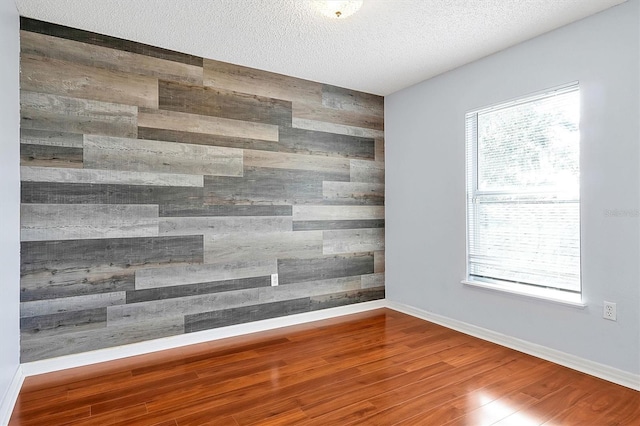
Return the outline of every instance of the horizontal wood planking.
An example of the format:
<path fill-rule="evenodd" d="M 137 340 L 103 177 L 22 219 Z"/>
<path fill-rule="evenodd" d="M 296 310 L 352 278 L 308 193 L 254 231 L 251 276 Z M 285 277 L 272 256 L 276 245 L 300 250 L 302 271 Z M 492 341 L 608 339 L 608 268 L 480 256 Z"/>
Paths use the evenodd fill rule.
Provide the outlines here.
<path fill-rule="evenodd" d="M 126 300 L 126 292 L 114 292 L 112 293 L 105 293 L 70 297 L 36 301 L 22 302 L 20 305 L 20 318 L 49 315 L 61 312 L 77 311 L 89 309 L 101 308 L 114 305 L 124 304 Z"/>
<path fill-rule="evenodd" d="M 21 169 L 21 180 L 25 182 L 49 182 L 72 183 L 103 184 L 115 184 L 188 187 L 203 187 L 204 183 L 203 176 L 182 174 L 166 173 L 137 172 L 117 170 L 72 169 L 68 168 L 40 167 L 27 167 L 23 166 Z"/>
<path fill-rule="evenodd" d="M 283 126 L 291 126 L 292 111 L 290 102 L 271 98 L 241 93 L 223 89 L 183 84 L 165 81 L 160 81 L 158 88 L 160 109 L 246 121 Z"/>
<path fill-rule="evenodd" d="M 25 91 L 21 91 L 21 127 L 29 129 L 42 130 L 54 129 L 61 132 L 76 133 L 87 133 L 120 137 L 137 137 L 137 120 L 138 110 L 135 106 L 112 103 Z"/>
<path fill-rule="evenodd" d="M 145 237 L 158 236 L 158 207 L 151 205 L 77 205 L 55 204 L 23 204 L 21 208 L 21 241 L 28 241 L 88 239 L 95 238 Z"/>
<path fill-rule="evenodd" d="M 375 138 L 375 161 L 380 162 L 384 162 L 385 160 L 385 147 L 384 138 L 382 137 L 377 137 L 379 138 Z"/>
<path fill-rule="evenodd" d="M 47 130 L 38 130 L 22 128 L 20 132 L 20 140 L 21 144 L 36 145 L 42 145 L 59 147 L 78 148 L 83 148 L 83 135 L 78 133 L 69 133 Z"/>
<path fill-rule="evenodd" d="M 114 49 L 136 53 L 143 55 L 202 67 L 203 59 L 199 57 L 144 44 L 119 38 L 109 36 L 51 23 L 46 22 L 24 17 L 20 17 L 20 29 L 24 31 L 48 35 Z"/>
<path fill-rule="evenodd" d="M 250 260 L 233 263 L 219 263 L 196 265 L 181 266 L 166 268 L 147 268 L 136 272 L 136 289 L 143 289 L 200 283 L 207 282 L 269 275 L 277 273 L 277 264 L 275 260 L 262 260 L 258 261 Z"/>
<path fill-rule="evenodd" d="M 325 204 L 348 205 L 384 205 L 384 197 L 385 187 L 383 183 L 355 182 L 335 182 L 325 181 L 323 184 L 323 197 Z"/>
<path fill-rule="evenodd" d="M 174 130 L 215 135 L 226 136 L 272 141 L 278 141 L 278 127 L 270 124 L 256 123 L 217 117 L 170 111 L 146 109 L 142 108 L 138 114 L 138 124 L 142 127 L 146 127 L 170 130 Z"/>
<path fill-rule="evenodd" d="M 385 251 L 374 251 L 374 270 L 376 273 L 385 271 Z"/>
<path fill-rule="evenodd" d="M 375 251 L 383 250 L 384 246 L 385 236 L 383 227 L 378 229 L 333 230 L 329 230 L 323 231 L 323 254 L 356 253 L 356 252 Z"/>
<path fill-rule="evenodd" d="M 83 149 L 72 147 L 61 147 L 46 145 L 21 144 L 20 149 L 20 164 L 30 166 L 43 167 L 83 168 Z"/>
<path fill-rule="evenodd" d="M 265 318 L 278 314 L 266 304 L 276 303 L 286 307 L 303 298 L 308 311 L 385 297 L 383 290 L 374 286 L 380 279 L 365 278 L 368 288 L 362 289 L 361 276 L 369 277 L 379 266 L 381 241 L 372 237 L 384 229 L 384 182 L 376 161 L 382 164 L 384 99 L 378 96 L 210 60 L 22 17 L 21 45 L 23 76 L 21 146 L 22 178 L 21 199 L 26 212 L 21 285 L 21 300 L 28 315 L 23 318 L 24 360 L 34 360 L 182 333 L 186 315 L 255 306 Z M 117 293 L 118 306 L 93 306 Z M 349 254 L 323 255 L 323 250 L 338 251 L 347 249 L 367 250 Z M 278 273 L 282 286 L 271 287 L 271 275 Z M 240 322 L 253 319 L 235 310 Z M 362 241 L 347 241 L 349 235 Z M 55 311 L 46 311 L 47 301 Z"/>
<path fill-rule="evenodd" d="M 188 64 L 125 51 L 53 36 L 26 31 L 20 31 L 21 53 L 46 58 L 62 60 L 82 65 L 121 72 L 136 75 L 153 77 L 158 79 L 197 84 L 202 84 L 203 73 L 202 66 Z"/>
<path fill-rule="evenodd" d="M 361 220 L 384 219 L 384 206 L 293 206 L 293 220 L 298 221 L 340 220 Z"/>
<path fill-rule="evenodd" d="M 382 272 L 375 272 L 377 273 L 362 276 L 361 279 L 362 284 L 362 288 L 371 288 L 384 287 L 385 283 L 385 274 Z"/>
<path fill-rule="evenodd" d="M 322 255 L 323 240 L 322 231 L 306 231 L 286 232 L 282 231 L 269 233 L 258 233 L 254 232 L 248 233 L 218 234 L 205 236 L 204 250 L 206 263 L 223 262 L 235 262 L 245 259 L 270 259 L 291 258 L 312 257 Z"/>
<path fill-rule="evenodd" d="M 92 135 L 84 137 L 84 162 L 86 168 L 102 168 L 116 170 L 146 172 L 187 173 L 196 175 L 243 176 L 243 154 L 241 150 L 230 148 L 224 148 L 146 140 L 119 138 Z"/>
<path fill-rule="evenodd" d="M 21 57 L 21 86 L 22 90 L 68 96 L 152 108 L 158 108 L 158 79 L 144 76 L 137 76 L 59 60 L 28 55 L 23 53 Z"/>
<path fill-rule="evenodd" d="M 130 290 L 134 289 L 134 271 L 141 268 L 197 264 L 203 262 L 203 236 L 181 236 L 179 237 L 156 237 L 26 242 L 21 243 L 22 260 L 21 265 L 21 301 L 41 300 L 61 298 L 70 296 Z"/>
<path fill-rule="evenodd" d="M 271 217 L 267 216 L 251 216 L 229 217 L 213 216 L 215 217 L 168 217 L 159 219 L 159 235 L 210 235 L 234 233 L 245 233 L 286 232 L 292 230 L 292 221 L 290 217 L 280 216 Z"/>

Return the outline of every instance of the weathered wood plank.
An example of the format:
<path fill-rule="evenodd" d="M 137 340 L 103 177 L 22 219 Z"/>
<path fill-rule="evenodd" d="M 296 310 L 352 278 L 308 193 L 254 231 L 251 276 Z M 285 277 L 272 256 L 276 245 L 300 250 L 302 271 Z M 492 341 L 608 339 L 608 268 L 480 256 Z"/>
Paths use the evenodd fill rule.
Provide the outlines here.
<path fill-rule="evenodd" d="M 243 172 L 243 155 L 241 150 L 230 148 L 224 148 L 198 145 L 180 144 L 168 142 L 88 135 L 84 136 L 84 160 L 85 168 L 120 170 L 143 172 L 179 173 L 199 175 L 242 176 Z"/>
<path fill-rule="evenodd" d="M 383 228 L 377 229 L 334 230 L 323 231 L 323 254 L 330 254 L 349 253 L 364 252 L 384 250 L 385 244 L 385 233 Z"/>
<path fill-rule="evenodd" d="M 304 170 L 316 171 L 332 173 L 345 176 L 349 174 L 350 168 L 350 164 L 348 159 L 344 159 L 320 156 L 275 152 L 252 150 L 244 150 L 244 164 L 248 167 L 257 167 L 283 169 Z"/>
<path fill-rule="evenodd" d="M 272 151 L 281 151 L 281 144 L 277 141 L 269 141 L 238 137 L 217 135 L 184 131 L 162 129 L 146 127 L 138 127 L 138 138 L 191 144 L 244 149 L 256 149 Z M 286 128 L 282 127 L 280 133 Z"/>
<path fill-rule="evenodd" d="M 21 128 L 44 130 L 54 129 L 61 132 L 72 133 L 87 133 L 120 137 L 137 137 L 137 107 L 133 106 L 47 94 L 25 91 L 21 91 Z"/>
<path fill-rule="evenodd" d="M 287 284 L 341 277 L 355 276 L 373 273 L 374 261 L 372 253 L 358 253 L 360 254 L 325 256 L 312 259 L 279 259 L 278 264 L 279 284 Z"/>
<path fill-rule="evenodd" d="M 160 204 L 183 205 L 186 209 L 193 205 L 202 207 L 203 201 L 203 188 L 197 187 L 151 186 L 106 184 L 86 184 L 43 182 L 22 182 L 21 188 L 22 194 L 22 203 L 49 204 Z"/>
<path fill-rule="evenodd" d="M 292 109 L 291 102 L 217 88 L 188 85 L 165 81 L 159 81 L 159 107 L 164 110 L 168 110 L 201 115 L 205 115 L 281 126 L 291 126 Z"/>
<path fill-rule="evenodd" d="M 315 280 L 276 286 L 269 288 L 261 289 L 259 299 L 261 303 L 294 299 L 302 297 L 317 296 L 357 289 L 361 288 L 361 276 L 347 276 L 341 277 Z"/>
<path fill-rule="evenodd" d="M 325 204 L 349 205 L 353 204 L 358 205 L 384 205 L 385 191 L 385 184 L 362 182 L 335 182 L 325 181 L 323 184 L 323 196 Z"/>
<path fill-rule="evenodd" d="M 385 160 L 385 142 L 384 138 L 380 137 L 376 138 L 375 139 L 375 161 L 380 162 L 384 162 Z"/>
<path fill-rule="evenodd" d="M 163 287 L 192 284 L 233 279 L 265 276 L 277 273 L 277 265 L 275 260 L 261 260 L 259 261 L 249 260 L 239 262 L 181 266 L 165 268 L 153 268 L 143 269 L 136 272 L 136 290 Z"/>
<path fill-rule="evenodd" d="M 206 263 L 221 262 L 237 262 L 243 259 L 264 259 L 316 257 L 322 255 L 322 231 L 299 231 L 294 232 L 252 233 L 241 233 L 227 234 L 205 235 L 204 253 Z"/>
<path fill-rule="evenodd" d="M 38 130 L 21 128 L 20 133 L 20 140 L 21 144 L 54 146 L 58 147 L 79 148 L 83 148 L 83 135 L 76 133 L 67 133 L 49 130 Z"/>
<path fill-rule="evenodd" d="M 153 77 L 158 79 L 175 81 L 196 84 L 202 84 L 203 72 L 201 65 L 191 65 L 183 63 L 101 46 L 93 44 L 26 31 L 20 31 L 21 53 L 30 55 L 62 60 L 96 68 L 106 69 L 130 74 Z"/>
<path fill-rule="evenodd" d="M 385 273 L 375 273 L 361 276 L 362 288 L 371 288 L 384 287 L 385 283 Z"/>
<path fill-rule="evenodd" d="M 375 220 L 325 220 L 303 221 L 293 221 L 293 231 L 316 230 L 348 229 L 375 228 L 384 228 L 386 222 L 382 219 Z"/>
<path fill-rule="evenodd" d="M 327 122 L 313 119 L 302 118 L 293 116 L 292 121 L 292 126 L 296 128 L 317 131 L 353 136 L 367 138 L 380 138 L 384 137 L 384 131 L 340 124 Z"/>
<path fill-rule="evenodd" d="M 203 63 L 203 58 L 144 44 L 119 38 L 104 35 L 46 22 L 24 17 L 20 17 L 20 30 L 48 35 L 52 36 L 110 48 L 157 58 L 201 67 Z"/>
<path fill-rule="evenodd" d="M 81 148 L 26 144 L 20 144 L 20 164 L 23 165 L 46 167 L 83 168 L 83 149 Z"/>
<path fill-rule="evenodd" d="M 363 182 L 385 184 L 385 172 L 384 163 L 375 161 L 354 160 L 350 160 L 351 182 Z"/>
<path fill-rule="evenodd" d="M 308 103 L 293 103 L 292 107 L 294 119 L 300 119 L 320 121 L 328 123 L 351 127 L 356 127 L 380 131 L 384 131 L 384 120 L 383 116 L 365 114 L 354 112 L 347 110 L 341 110 L 330 108 L 326 108 L 322 106 Z"/>
<path fill-rule="evenodd" d="M 27 167 L 23 166 L 21 169 L 21 180 L 24 182 L 48 182 L 71 183 L 100 184 L 116 184 L 139 185 L 167 186 L 190 187 L 203 187 L 204 183 L 203 176 L 181 174 L 140 172 L 105 170 L 77 169 L 45 167 Z"/>
<path fill-rule="evenodd" d="M 347 158 L 373 159 L 375 155 L 375 141 L 371 138 L 367 138 L 310 130 L 287 127 L 282 127 L 280 130 L 280 142 L 278 151 L 305 154 Z M 263 149 L 261 146 L 254 149 Z"/>
<path fill-rule="evenodd" d="M 293 220 L 298 221 L 340 220 L 363 220 L 384 219 L 385 215 L 383 206 L 309 206 L 299 206 L 293 205 Z"/>
<path fill-rule="evenodd" d="M 104 308 L 110 306 L 124 304 L 126 300 L 126 296 L 125 292 L 116 292 L 112 293 L 107 293 L 87 295 L 36 301 L 20 302 L 20 318 L 32 317 L 52 314 L 90 309 Z"/>
<path fill-rule="evenodd" d="M 88 309 L 77 311 L 73 311 L 21 318 L 20 323 L 21 340 L 27 340 L 30 338 L 40 338 L 44 336 L 57 335 L 75 331 L 99 328 L 106 326 L 107 314 L 106 306 L 101 308 Z"/>
<path fill-rule="evenodd" d="M 296 102 L 322 104 L 322 84 L 256 69 L 231 64 L 213 60 L 205 59 L 203 64 L 204 70 L 204 76 L 203 80 L 205 86 L 213 87 L 272 98 Z"/>
<path fill-rule="evenodd" d="M 158 207 L 154 205 L 80 205 L 58 204 L 22 204 L 21 209 L 21 241 L 64 240 L 102 238 L 135 237 L 158 236 Z"/>
<path fill-rule="evenodd" d="M 125 238 L 57 241 L 38 241 L 21 243 L 21 301 L 42 300 L 80 295 L 130 290 L 134 290 L 134 274 L 137 269 L 144 268 L 197 264 L 203 262 L 203 236 L 182 236 L 176 237 Z"/>
<path fill-rule="evenodd" d="M 127 304 L 166 299 L 177 298 L 238 290 L 271 286 L 271 276 L 259 276 L 246 278 L 207 282 L 195 284 L 164 287 L 130 291 L 127 292 L 126 299 Z"/>
<path fill-rule="evenodd" d="M 60 60 L 33 56 L 22 53 L 21 58 L 21 66 L 20 81 L 22 90 L 109 102 L 153 108 L 158 108 L 158 80 L 150 77 L 127 74 L 95 67 L 76 64 Z"/>
<path fill-rule="evenodd" d="M 379 117 L 384 117 L 384 97 L 380 96 L 339 87 L 326 84 L 322 85 L 322 105 L 327 108 L 331 108 L 344 111 L 349 111 Z"/>
<path fill-rule="evenodd" d="M 21 362 L 27 362 L 101 349 L 182 334 L 184 333 L 184 316 L 174 316 L 172 317 L 155 318 L 151 321 L 131 323 L 123 326 L 109 326 L 102 328 L 90 330 L 86 330 L 59 335 L 27 340 L 21 343 Z"/>
<path fill-rule="evenodd" d="M 374 251 L 374 271 L 377 273 L 386 271 L 385 270 L 385 251 Z"/>
<path fill-rule="evenodd" d="M 210 235 L 233 233 L 254 233 L 283 232 L 292 231 L 292 221 L 290 217 L 278 216 L 273 217 L 265 216 L 251 217 L 253 216 L 229 217 L 167 217 L 159 219 L 159 235 Z"/>
<path fill-rule="evenodd" d="M 229 216 L 292 216 L 292 207 L 284 205 L 265 206 L 257 205 L 206 205 L 196 206 L 174 205 L 160 205 L 159 213 L 160 217 L 206 217 Z"/>
<path fill-rule="evenodd" d="M 266 124 L 243 121 L 224 118 L 178 112 L 141 108 L 138 115 L 138 124 L 143 127 L 200 133 L 271 141 L 278 141 L 278 127 L 270 124 Z"/>
<path fill-rule="evenodd" d="M 384 287 L 379 287 L 375 288 L 357 290 L 312 297 L 310 299 L 310 310 L 318 310 L 358 303 L 361 303 L 385 298 L 385 291 Z"/>

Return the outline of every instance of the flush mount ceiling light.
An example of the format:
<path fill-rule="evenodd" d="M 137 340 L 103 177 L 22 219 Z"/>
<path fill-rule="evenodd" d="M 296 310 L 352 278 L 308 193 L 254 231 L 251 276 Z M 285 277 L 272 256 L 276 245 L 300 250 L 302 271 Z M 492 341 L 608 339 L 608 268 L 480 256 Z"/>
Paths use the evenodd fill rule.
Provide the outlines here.
<path fill-rule="evenodd" d="M 362 5 L 363 1 L 361 0 L 314 0 L 313 2 L 316 8 L 324 15 L 331 18 L 342 19 L 352 15 L 358 11 Z"/>

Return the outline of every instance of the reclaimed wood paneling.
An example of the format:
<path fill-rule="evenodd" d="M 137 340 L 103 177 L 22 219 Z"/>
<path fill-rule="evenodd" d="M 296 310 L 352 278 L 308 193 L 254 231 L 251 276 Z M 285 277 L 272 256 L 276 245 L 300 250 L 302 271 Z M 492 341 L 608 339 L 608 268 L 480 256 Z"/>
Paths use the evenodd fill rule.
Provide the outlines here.
<path fill-rule="evenodd" d="M 384 101 L 383 97 L 212 60 L 36 20 L 21 17 L 21 314 L 22 362 L 27 362 L 251 321 L 384 298 Z M 281 285 L 271 286 L 274 273 Z"/>
<path fill-rule="evenodd" d="M 134 139 L 117 138 L 91 135 L 84 138 L 84 159 L 85 167 L 144 172 L 185 173 L 196 175 L 241 176 L 243 172 L 243 154 L 241 150 L 230 148 L 224 148 Z"/>

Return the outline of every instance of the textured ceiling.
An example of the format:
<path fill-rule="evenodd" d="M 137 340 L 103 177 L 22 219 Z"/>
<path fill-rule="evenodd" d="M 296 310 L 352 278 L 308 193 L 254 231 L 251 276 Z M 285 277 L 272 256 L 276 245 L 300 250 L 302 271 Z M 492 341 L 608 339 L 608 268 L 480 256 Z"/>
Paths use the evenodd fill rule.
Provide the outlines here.
<path fill-rule="evenodd" d="M 145 43 L 196 55 L 376 94 L 385 95 L 623 2 L 626 0 L 365 0 L 361 10 L 349 18 L 338 20 L 324 17 L 306 0 L 16 0 L 20 15 Z"/>

